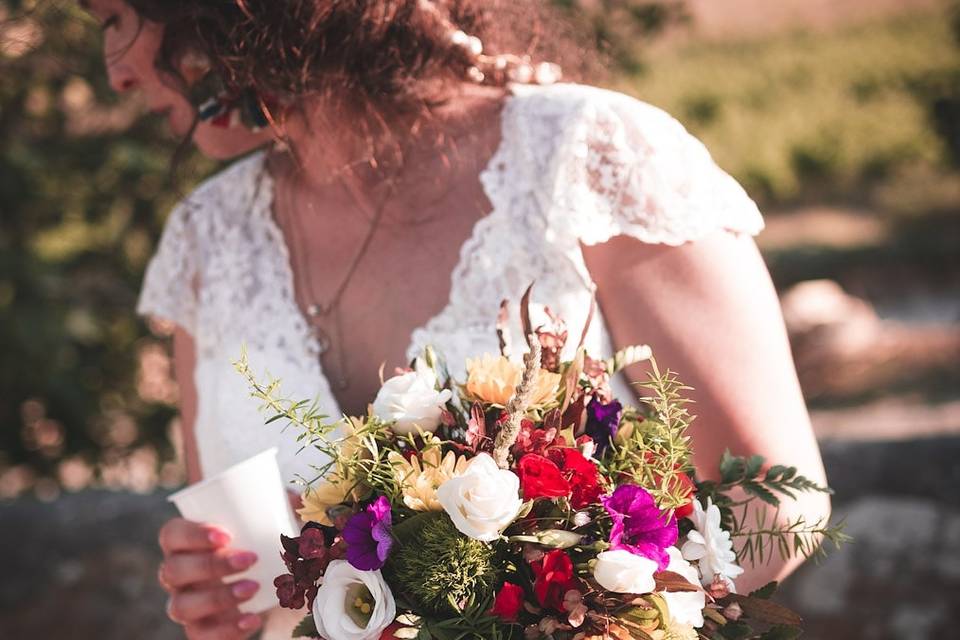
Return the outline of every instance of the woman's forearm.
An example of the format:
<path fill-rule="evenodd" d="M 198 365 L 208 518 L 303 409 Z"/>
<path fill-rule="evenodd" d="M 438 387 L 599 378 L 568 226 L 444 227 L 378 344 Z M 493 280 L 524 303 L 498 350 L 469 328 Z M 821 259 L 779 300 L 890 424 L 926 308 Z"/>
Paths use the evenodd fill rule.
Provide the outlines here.
<path fill-rule="evenodd" d="M 195 433 L 195 426 L 197 410 L 197 392 L 194 380 L 195 360 L 195 347 L 193 339 L 185 330 L 176 327 L 173 338 L 174 374 L 178 384 L 180 416 L 180 430 L 182 438 L 184 459 L 189 483 L 198 482 L 202 477 L 202 473 Z"/>

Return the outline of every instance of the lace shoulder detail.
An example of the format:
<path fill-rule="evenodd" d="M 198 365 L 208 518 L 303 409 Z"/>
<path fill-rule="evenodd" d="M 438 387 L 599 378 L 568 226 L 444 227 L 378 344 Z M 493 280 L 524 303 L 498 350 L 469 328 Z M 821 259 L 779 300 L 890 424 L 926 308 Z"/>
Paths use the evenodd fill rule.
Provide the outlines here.
<path fill-rule="evenodd" d="M 617 235 L 629 235 L 644 242 L 676 245 L 695 240 L 720 229 L 756 235 L 765 224 L 757 206 L 736 181 L 716 164 L 703 144 L 670 115 L 658 108 L 623 94 L 591 87 L 577 86 L 584 95 L 582 116 L 566 141 L 566 149 L 558 156 L 553 187 L 551 227 L 568 230 L 583 244 L 600 244 Z"/>
<path fill-rule="evenodd" d="M 202 270 L 204 259 L 209 255 L 210 243 L 218 236 L 210 232 L 222 231 L 222 227 L 235 215 L 238 207 L 253 201 L 257 184 L 256 176 L 262 165 L 262 153 L 257 153 L 234 164 L 204 181 L 188 196 L 174 207 L 169 215 L 156 250 L 147 267 L 136 308 L 138 314 L 151 316 L 173 322 L 193 335 L 196 334 L 199 289 L 202 285 Z"/>

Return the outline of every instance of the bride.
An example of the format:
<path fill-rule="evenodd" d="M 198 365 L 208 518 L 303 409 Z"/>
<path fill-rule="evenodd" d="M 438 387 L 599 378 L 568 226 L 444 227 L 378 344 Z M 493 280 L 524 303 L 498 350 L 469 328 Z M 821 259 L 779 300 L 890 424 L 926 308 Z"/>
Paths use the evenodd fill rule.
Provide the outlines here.
<path fill-rule="evenodd" d="M 143 286 L 138 311 L 175 323 L 174 346 L 189 478 L 195 481 L 275 444 L 287 479 L 310 475 L 310 462 L 288 435 L 264 426 L 241 378 L 230 368 L 245 343 L 252 366 L 282 378 L 289 397 L 317 397 L 326 414 L 361 413 L 378 388 L 379 365 L 399 366 L 430 343 L 453 362 L 498 349 L 495 325 L 500 300 L 515 301 L 533 280 L 535 299 L 564 319 L 574 336 L 584 324 L 592 296 L 600 303 L 585 344 L 591 352 L 605 356 L 628 344 L 649 343 L 660 360 L 693 387 L 698 419 L 692 428 L 701 476 L 710 477 L 720 452 L 758 453 L 796 466 L 814 480 L 823 481 L 822 464 L 796 377 L 776 294 L 752 237 L 764 227 L 756 205 L 674 118 L 641 101 L 590 86 L 555 83 L 556 67 L 496 51 L 481 39 L 499 19 L 479 0 L 232 0 L 80 0 L 103 26 L 106 67 L 114 90 L 140 92 L 152 110 L 165 115 L 171 128 L 213 159 L 239 159 L 195 190 L 172 212 Z M 241 615 L 236 604 L 271 586 L 229 579 L 257 560 L 214 524 L 173 519 L 159 533 L 164 556 L 159 579 L 171 596 L 168 612 L 190 638 L 245 638 L 264 627 L 268 637 L 289 637 L 289 617 Z M 798 563 L 774 561 L 743 576 L 741 591 L 785 575 Z M 790 507 L 812 519 L 826 515 L 830 504 L 817 494 Z M 638 364 L 615 384 L 623 397 L 646 373 Z"/>

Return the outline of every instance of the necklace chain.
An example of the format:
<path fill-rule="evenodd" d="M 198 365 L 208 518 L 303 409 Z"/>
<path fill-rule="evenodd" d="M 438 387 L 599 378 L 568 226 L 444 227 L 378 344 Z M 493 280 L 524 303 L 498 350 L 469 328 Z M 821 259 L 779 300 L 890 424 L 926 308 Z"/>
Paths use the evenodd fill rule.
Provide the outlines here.
<path fill-rule="evenodd" d="M 345 275 L 334 290 L 333 295 L 325 302 L 317 301 L 309 267 L 306 263 L 306 251 L 291 242 L 291 254 L 297 262 L 303 279 L 303 293 L 306 315 L 318 341 L 321 357 L 334 346 L 337 357 L 337 378 L 334 382 L 339 390 L 345 390 L 350 384 L 346 353 L 343 343 L 342 316 L 339 305 L 371 244 L 378 228 L 386 207 L 396 187 L 396 180 L 389 180 L 387 192 L 376 206 L 370 212 L 370 224 L 359 248 L 352 258 Z M 293 185 L 292 180 L 287 183 L 286 193 L 292 225 L 299 226 L 297 211 L 292 199 Z M 351 197 L 359 206 L 363 206 L 362 199 L 351 184 L 342 178 L 345 167 L 332 182 L 341 182 L 350 193 Z M 332 335 L 320 325 L 320 319 L 332 317 Z M 292 236 L 292 240 L 305 235 L 299 227 Z M 311 211 L 314 207 L 308 206 Z"/>

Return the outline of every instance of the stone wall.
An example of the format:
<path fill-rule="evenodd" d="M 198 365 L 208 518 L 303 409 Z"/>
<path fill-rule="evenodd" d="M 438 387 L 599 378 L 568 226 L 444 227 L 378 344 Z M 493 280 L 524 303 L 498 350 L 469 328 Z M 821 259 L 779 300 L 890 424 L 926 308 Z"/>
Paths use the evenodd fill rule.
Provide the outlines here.
<path fill-rule="evenodd" d="M 956 636 L 952 615 L 960 605 L 960 437 L 905 441 L 824 443 L 824 455 L 832 485 L 836 488 L 835 515 L 846 520 L 856 542 L 829 556 L 819 567 L 805 565 L 786 586 L 781 598 L 807 618 L 807 638 L 830 640 L 923 640 Z M 156 530 L 174 511 L 160 492 L 149 496 L 86 490 L 47 504 L 26 498 L 0 506 L 0 637 L 4 640 L 165 640 L 183 637 L 178 628 L 163 617 L 164 595 L 154 580 L 159 554 L 155 541 Z"/>

